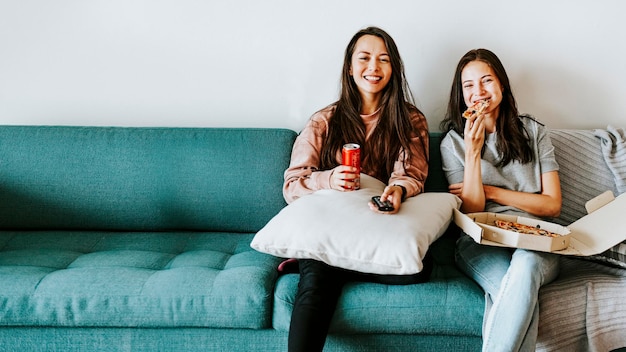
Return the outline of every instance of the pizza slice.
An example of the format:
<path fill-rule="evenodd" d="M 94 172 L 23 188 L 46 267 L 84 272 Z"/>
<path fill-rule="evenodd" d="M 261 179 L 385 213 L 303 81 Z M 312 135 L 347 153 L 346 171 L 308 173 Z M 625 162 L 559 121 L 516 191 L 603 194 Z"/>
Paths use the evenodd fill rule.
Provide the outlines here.
<path fill-rule="evenodd" d="M 505 230 L 513 231 L 525 234 L 529 234 L 534 235 L 552 237 L 557 237 L 561 235 L 540 228 L 522 224 L 514 222 L 501 220 L 496 220 L 495 223 L 496 226 Z"/>
<path fill-rule="evenodd" d="M 489 100 L 485 99 L 486 100 L 480 100 L 470 107 L 468 107 L 465 111 L 462 116 L 467 119 L 473 119 L 484 112 L 487 107 L 488 107 L 490 103 Z"/>

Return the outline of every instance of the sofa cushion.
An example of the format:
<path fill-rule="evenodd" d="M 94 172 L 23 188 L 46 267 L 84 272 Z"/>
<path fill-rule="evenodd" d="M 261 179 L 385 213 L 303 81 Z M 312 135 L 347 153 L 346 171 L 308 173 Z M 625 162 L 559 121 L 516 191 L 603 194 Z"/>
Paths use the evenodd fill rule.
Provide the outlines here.
<path fill-rule="evenodd" d="M 0 238 L 0 325 L 11 326 L 152 327 L 174 327 L 265 328 L 271 325 L 272 297 L 278 259 L 250 249 L 251 234 L 185 232 L 175 233 L 71 232 L 12 232 L 2 231 Z"/>
<path fill-rule="evenodd" d="M 422 271 L 422 260 L 431 243 L 442 235 L 450 223 L 453 215 L 453 210 L 459 207 L 460 199 L 449 192 L 433 192 L 423 193 L 405 200 L 398 213 L 391 215 L 380 214 L 370 211 L 368 204 L 373 196 L 382 194 L 385 186 L 382 182 L 368 175 L 361 175 L 361 189 L 351 192 L 342 192 L 334 190 L 322 190 L 298 199 L 285 208 L 258 232 L 251 244 L 252 247 L 262 252 L 286 258 L 315 259 L 336 267 L 367 273 L 401 275 L 414 274 Z"/>
<path fill-rule="evenodd" d="M 187 230 L 255 233 L 285 205 L 282 195 L 283 172 L 288 167 L 292 146 L 296 133 L 287 129 L 169 128 L 145 128 L 49 126 L 0 126 L 0 156 L 2 163 L 0 170 L 0 229 L 49 230 L 57 229 L 151 231 Z M 266 201 L 259 207 L 259 198 Z"/>
<path fill-rule="evenodd" d="M 613 176 L 602 155 L 600 141 L 594 134 L 592 130 L 550 130 L 550 137 L 555 149 L 556 160 L 559 165 L 559 175 L 561 183 L 562 197 L 562 208 L 560 216 L 553 221 L 563 225 L 568 225 L 587 214 L 585 207 L 586 202 L 608 190 L 618 194 Z"/>
<path fill-rule="evenodd" d="M 613 351 L 620 347 L 626 347 L 626 296 L 624 292 L 626 285 L 626 270 L 596 263 L 578 258 L 563 256 L 561 260 L 561 268 L 559 279 L 541 288 L 539 299 L 540 311 L 537 351 Z"/>
<path fill-rule="evenodd" d="M 414 285 L 387 285 L 364 282 L 350 282 L 344 288 L 331 325 L 331 333 L 359 334 L 374 333 L 442 335 L 481 336 L 482 320 L 484 309 L 484 293 L 476 284 L 464 275 L 455 267 L 453 255 L 456 236 L 448 233 L 434 243 L 430 249 L 434 259 L 434 266 L 431 278 L 428 282 Z M 299 278 L 298 274 L 287 274 L 279 278 L 275 293 L 275 303 L 273 321 L 274 328 L 284 331 L 288 331 Z"/>

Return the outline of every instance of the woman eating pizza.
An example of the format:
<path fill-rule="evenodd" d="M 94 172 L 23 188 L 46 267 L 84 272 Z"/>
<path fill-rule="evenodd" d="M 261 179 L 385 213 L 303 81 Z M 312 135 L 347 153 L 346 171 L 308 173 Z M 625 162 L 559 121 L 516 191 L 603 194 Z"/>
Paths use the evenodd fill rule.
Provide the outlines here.
<path fill-rule="evenodd" d="M 527 115 L 520 115 L 506 72 L 499 58 L 491 50 L 475 49 L 465 54 L 457 65 L 445 119 L 441 123 L 442 130 L 447 132 L 440 146 L 444 171 L 450 185 L 448 190 L 462 199 L 462 211 L 467 213 L 484 211 L 540 218 L 558 217 L 561 207 L 561 194 L 558 166 L 546 127 Z M 521 249 L 488 246 L 475 243 L 467 234 L 459 238 L 456 247 L 456 261 L 458 266 L 484 289 L 487 301 L 483 329 L 483 351 L 534 351 L 537 337 L 539 312 L 538 295 L 540 287 L 554 280 L 558 276 L 559 260 L 558 255 Z"/>

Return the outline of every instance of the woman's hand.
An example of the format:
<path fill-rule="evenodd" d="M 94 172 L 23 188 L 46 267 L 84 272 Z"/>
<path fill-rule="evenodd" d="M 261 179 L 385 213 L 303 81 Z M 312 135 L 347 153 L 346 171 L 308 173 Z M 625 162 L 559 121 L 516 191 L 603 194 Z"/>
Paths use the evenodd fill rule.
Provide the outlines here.
<path fill-rule="evenodd" d="M 453 184 L 449 185 L 449 193 L 450 193 L 459 197 L 461 197 L 462 192 L 463 188 L 463 183 L 455 183 L 457 184 Z"/>
<path fill-rule="evenodd" d="M 481 153 L 485 138 L 485 126 L 484 122 L 485 116 L 482 114 L 473 119 L 468 119 L 465 124 L 464 133 L 464 138 L 466 150 L 466 153 Z"/>
<path fill-rule="evenodd" d="M 360 176 L 357 172 L 357 168 L 352 166 L 340 165 L 333 169 L 330 178 L 330 185 L 332 189 L 343 191 L 351 191 L 356 189 L 356 179 Z"/>
<path fill-rule="evenodd" d="M 369 206 L 372 211 L 383 214 L 393 214 L 397 213 L 400 209 L 402 202 L 402 198 L 403 192 L 401 187 L 396 185 L 392 185 L 386 187 L 381 195 L 381 201 L 388 201 L 392 204 L 394 209 L 391 211 L 380 211 L 376 205 L 369 201 Z"/>
<path fill-rule="evenodd" d="M 485 206 L 485 196 L 483 188 L 481 166 L 482 150 L 485 139 L 485 116 L 481 114 L 474 119 L 467 119 L 464 131 L 465 153 L 465 163 L 463 184 L 451 185 L 450 192 L 458 196 L 462 201 L 461 210 L 464 212 L 471 212 L 482 211 Z M 467 185 L 467 187 L 462 186 Z"/>

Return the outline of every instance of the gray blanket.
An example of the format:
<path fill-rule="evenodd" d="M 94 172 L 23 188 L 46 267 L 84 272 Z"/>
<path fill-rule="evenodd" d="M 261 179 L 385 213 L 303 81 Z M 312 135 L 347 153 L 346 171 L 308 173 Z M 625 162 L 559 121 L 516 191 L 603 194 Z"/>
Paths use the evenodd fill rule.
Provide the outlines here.
<path fill-rule="evenodd" d="M 626 192 L 626 135 L 623 129 L 608 126 L 607 130 L 602 130 L 598 129 L 594 131 L 595 136 L 599 138 L 601 142 L 601 150 L 604 160 L 611 171 L 615 180 L 616 187 L 619 195 Z M 606 262 L 610 264 L 626 268 L 626 241 L 620 243 L 601 254 L 593 257 L 594 259 Z"/>
<path fill-rule="evenodd" d="M 541 289 L 539 299 L 540 310 L 539 331 L 537 346 L 538 351 L 606 352 L 626 347 L 626 269 L 618 267 L 626 262 L 626 244 L 622 243 L 600 255 L 582 258 L 561 257 L 561 272 L 557 280 Z M 610 127 L 606 130 L 560 130 L 552 131 L 551 135 L 559 165 L 563 195 L 563 205 L 561 216 L 556 220 L 565 226 L 585 215 L 584 202 L 607 190 L 619 194 L 626 191 L 626 140 L 623 130 Z"/>
<path fill-rule="evenodd" d="M 617 189 L 620 194 L 626 192 L 626 135 L 623 129 L 610 126 L 605 130 L 597 129 L 593 131 L 596 137 L 600 138 L 602 152 L 604 159 L 614 176 Z"/>
<path fill-rule="evenodd" d="M 537 351 L 599 352 L 608 352 L 619 348 L 626 347 L 626 270 L 597 263 L 586 260 L 562 257 L 561 266 L 561 272 L 559 280 L 543 288 L 540 292 L 540 321 Z"/>

